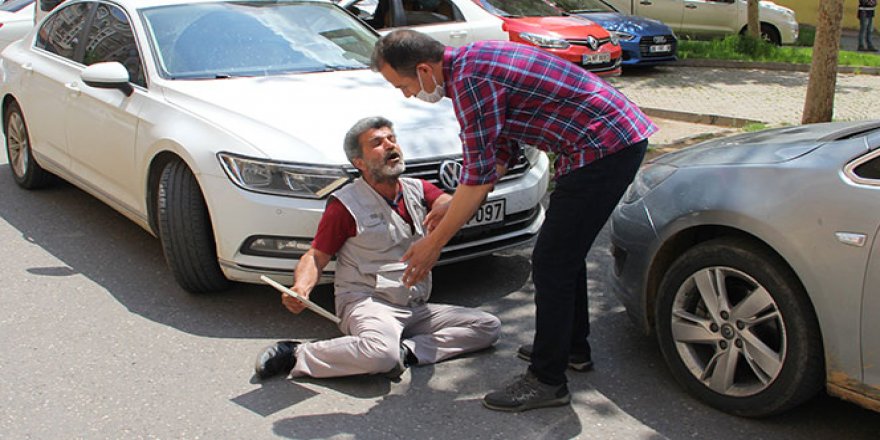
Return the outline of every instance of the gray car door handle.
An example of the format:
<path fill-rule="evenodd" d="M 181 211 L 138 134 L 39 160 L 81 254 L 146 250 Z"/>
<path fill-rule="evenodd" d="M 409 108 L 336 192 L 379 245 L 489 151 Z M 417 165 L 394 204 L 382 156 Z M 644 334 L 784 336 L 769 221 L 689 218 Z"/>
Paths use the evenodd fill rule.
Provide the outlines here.
<path fill-rule="evenodd" d="M 696 9 L 697 7 L 697 6 L 692 4 L 688 4 L 684 7 L 690 9 Z"/>
<path fill-rule="evenodd" d="M 639 2 L 641 3 L 639 4 L 644 5 L 651 5 L 654 4 L 650 1 L 646 0 L 643 0 Z"/>
<path fill-rule="evenodd" d="M 467 31 L 451 31 L 449 34 L 450 37 L 463 37 L 467 36 Z"/>

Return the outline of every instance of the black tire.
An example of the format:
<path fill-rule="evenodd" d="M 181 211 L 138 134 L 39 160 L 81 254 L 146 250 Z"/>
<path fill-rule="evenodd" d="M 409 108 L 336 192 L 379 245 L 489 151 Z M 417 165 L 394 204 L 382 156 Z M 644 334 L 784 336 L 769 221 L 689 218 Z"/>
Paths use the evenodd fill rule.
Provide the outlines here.
<path fill-rule="evenodd" d="M 158 187 L 158 207 L 159 233 L 165 257 L 178 283 L 187 291 L 197 293 L 220 291 L 228 288 L 231 283 L 224 276 L 218 264 L 216 248 L 210 217 L 198 183 L 189 168 L 182 161 L 173 161 L 168 163 L 162 171 Z"/>
<path fill-rule="evenodd" d="M 778 30 L 773 26 L 769 24 L 765 23 L 761 23 L 760 26 L 761 37 L 766 41 L 777 46 L 782 46 L 781 36 Z"/>
<path fill-rule="evenodd" d="M 656 306 L 656 330 L 662 353 L 674 377 L 687 391 L 715 408 L 740 416 L 761 417 L 780 413 L 814 396 L 824 386 L 824 364 L 821 337 L 814 311 L 799 281 L 784 262 L 773 253 L 746 240 L 727 238 L 702 243 L 687 251 L 673 263 L 660 285 Z M 722 291 L 724 300 L 709 304 L 719 298 Z"/>
<path fill-rule="evenodd" d="M 7 155 L 14 180 L 21 187 L 27 189 L 37 189 L 46 187 L 53 183 L 54 176 L 42 168 L 34 158 L 31 147 L 28 129 L 22 112 L 17 102 L 12 101 L 5 110 L 3 119 L 4 123 Z"/>

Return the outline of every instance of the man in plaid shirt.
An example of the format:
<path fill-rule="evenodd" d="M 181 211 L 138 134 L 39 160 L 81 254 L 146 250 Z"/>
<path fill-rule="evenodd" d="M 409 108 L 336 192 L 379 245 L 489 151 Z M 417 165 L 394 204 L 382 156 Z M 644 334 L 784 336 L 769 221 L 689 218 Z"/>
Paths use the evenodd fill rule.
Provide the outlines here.
<path fill-rule="evenodd" d="M 441 213 L 430 213 L 425 224 L 435 225 L 429 235 L 414 243 L 402 258 L 409 263 L 402 280 L 409 286 L 421 280 L 436 263 L 443 247 L 469 219 L 518 155 L 519 144 L 527 144 L 556 154 L 556 185 L 532 255 L 536 310 L 536 330 L 533 344 L 521 346 L 518 354 L 531 362 L 527 372 L 498 391 L 487 394 L 482 403 L 492 410 L 518 411 L 570 403 L 565 372 L 566 366 L 583 371 L 591 368 L 585 258 L 593 242 L 639 168 L 647 146 L 647 138 L 658 129 L 627 97 L 590 72 L 540 49 L 516 43 L 493 41 L 478 42 L 459 48 L 448 48 L 429 36 L 410 30 L 398 30 L 381 38 L 373 52 L 372 67 L 406 96 L 434 103 L 449 96 L 461 127 L 463 166 L 460 183 L 444 216 L 437 222 L 431 221 Z"/>

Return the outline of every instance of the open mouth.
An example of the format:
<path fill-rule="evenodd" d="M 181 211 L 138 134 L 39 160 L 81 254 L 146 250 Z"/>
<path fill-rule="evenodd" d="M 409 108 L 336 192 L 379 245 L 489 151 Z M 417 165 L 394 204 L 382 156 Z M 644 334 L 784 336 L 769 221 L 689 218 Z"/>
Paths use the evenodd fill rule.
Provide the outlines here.
<path fill-rule="evenodd" d="M 397 152 L 389 152 L 385 157 L 385 162 L 399 162 L 401 158 L 401 155 Z"/>

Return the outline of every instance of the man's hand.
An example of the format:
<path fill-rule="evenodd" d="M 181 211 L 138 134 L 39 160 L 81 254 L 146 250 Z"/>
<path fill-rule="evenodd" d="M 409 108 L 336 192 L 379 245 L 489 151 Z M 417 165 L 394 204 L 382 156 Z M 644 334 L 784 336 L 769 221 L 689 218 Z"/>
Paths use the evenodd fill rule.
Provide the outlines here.
<path fill-rule="evenodd" d="M 291 296 L 286 294 L 282 294 L 282 304 L 291 312 L 295 314 L 301 313 L 306 307 L 304 303 L 295 298 Z M 309 297 L 309 292 L 305 291 L 297 290 L 295 285 L 291 289 L 303 298 L 308 299 Z"/>
<path fill-rule="evenodd" d="M 406 287 L 411 287 L 423 280 L 430 272 L 438 260 L 442 250 L 442 244 L 438 245 L 429 236 L 421 239 L 412 244 L 400 260 L 408 262 L 408 266 L 404 272 L 402 279 Z"/>
<path fill-rule="evenodd" d="M 447 195 L 444 199 L 435 201 L 430 211 L 426 216 L 423 224 L 428 232 L 433 231 L 445 215 L 449 208 L 452 197 Z"/>

